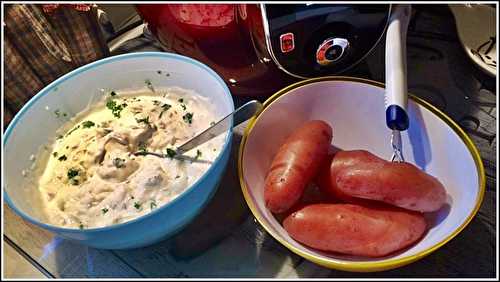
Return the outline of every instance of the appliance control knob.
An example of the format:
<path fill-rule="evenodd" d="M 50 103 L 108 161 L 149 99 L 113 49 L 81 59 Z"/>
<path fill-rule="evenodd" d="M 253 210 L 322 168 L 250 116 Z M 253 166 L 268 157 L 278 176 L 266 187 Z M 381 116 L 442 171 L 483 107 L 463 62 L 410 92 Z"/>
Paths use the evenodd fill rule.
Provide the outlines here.
<path fill-rule="evenodd" d="M 316 60 L 319 65 L 325 66 L 337 61 L 342 58 L 349 46 L 348 40 L 343 38 L 330 38 L 322 42 L 319 46 L 316 53 Z"/>

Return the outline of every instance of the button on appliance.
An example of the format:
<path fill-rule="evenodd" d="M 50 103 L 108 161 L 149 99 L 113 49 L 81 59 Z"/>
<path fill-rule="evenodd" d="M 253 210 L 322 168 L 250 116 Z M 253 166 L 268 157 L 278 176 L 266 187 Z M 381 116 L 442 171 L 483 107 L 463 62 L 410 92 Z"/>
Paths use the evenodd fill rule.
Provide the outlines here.
<path fill-rule="evenodd" d="M 295 46 L 294 38 L 294 34 L 292 33 L 286 33 L 281 35 L 280 36 L 280 44 L 281 52 L 284 53 L 290 52 L 294 50 Z"/>

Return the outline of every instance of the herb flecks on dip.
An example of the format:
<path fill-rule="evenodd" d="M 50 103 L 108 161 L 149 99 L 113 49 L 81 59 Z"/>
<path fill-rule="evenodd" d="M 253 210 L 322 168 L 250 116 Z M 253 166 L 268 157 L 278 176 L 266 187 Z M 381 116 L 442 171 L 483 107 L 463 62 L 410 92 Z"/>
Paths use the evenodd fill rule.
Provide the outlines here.
<path fill-rule="evenodd" d="M 45 167 L 39 181 L 39 185 L 48 217 L 52 224 L 65 227 L 82 228 L 102 227 L 128 221 L 152 211 L 171 201 L 197 180 L 209 167 L 221 150 L 225 138 L 224 134 L 188 152 L 185 156 L 192 157 L 191 161 L 175 158 L 174 149 L 210 126 L 210 122 L 217 119 L 214 109 L 207 99 L 191 91 L 178 88 L 158 89 L 153 96 L 149 88 L 126 95 L 115 90 L 94 107 L 79 114 L 68 124 L 62 127 L 66 129 L 55 138 L 50 156 L 42 165 Z M 168 159 L 148 155 L 134 155 L 138 151 L 150 151 L 169 155 Z"/>

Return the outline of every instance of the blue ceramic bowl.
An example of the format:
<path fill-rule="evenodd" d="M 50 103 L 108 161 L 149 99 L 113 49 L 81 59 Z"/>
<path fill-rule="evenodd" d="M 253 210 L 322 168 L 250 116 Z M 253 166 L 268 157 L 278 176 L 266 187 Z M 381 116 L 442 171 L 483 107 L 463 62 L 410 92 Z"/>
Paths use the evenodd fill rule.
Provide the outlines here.
<path fill-rule="evenodd" d="M 4 135 L 4 198 L 10 208 L 26 220 L 61 237 L 79 242 L 92 247 L 107 249 L 124 249 L 145 246 L 169 237 L 187 225 L 203 208 L 215 193 L 229 158 L 232 134 L 229 130 L 222 150 L 207 172 L 196 182 L 171 202 L 154 210 L 148 214 L 127 222 L 102 228 L 84 229 L 70 229 L 51 225 L 41 212 L 42 204 L 36 183 L 35 173 L 29 170 L 33 162 L 29 157 L 36 154 L 41 147 L 49 144 L 49 140 L 55 136 L 57 130 L 62 124 L 54 114 L 54 110 L 75 114 L 81 111 L 98 95 L 102 95 L 102 90 L 144 87 L 145 81 L 150 81 L 154 86 L 161 87 L 177 86 L 195 91 L 201 95 L 208 97 L 215 106 L 218 117 L 225 116 L 234 110 L 234 104 L 229 90 L 224 82 L 212 69 L 197 61 L 180 55 L 158 52 L 141 52 L 110 57 L 83 66 L 61 77 L 43 89 L 24 106 L 11 122 Z M 23 177 L 23 170 L 29 172 Z"/>

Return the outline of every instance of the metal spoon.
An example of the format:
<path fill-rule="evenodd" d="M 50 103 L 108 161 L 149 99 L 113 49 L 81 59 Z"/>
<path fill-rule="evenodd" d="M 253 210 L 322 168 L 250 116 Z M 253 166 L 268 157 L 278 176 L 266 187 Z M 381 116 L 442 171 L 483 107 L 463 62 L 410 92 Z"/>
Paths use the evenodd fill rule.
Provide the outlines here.
<path fill-rule="evenodd" d="M 135 152 L 135 155 L 152 155 L 163 158 L 171 158 L 173 157 L 183 159 L 191 159 L 187 156 L 182 156 L 183 154 L 200 145 L 214 138 L 227 131 L 231 126 L 231 118 L 233 121 L 233 127 L 234 127 L 256 115 L 262 110 L 263 106 L 258 100 L 253 100 L 248 102 L 209 127 L 177 148 L 173 153 L 167 154 L 162 154 L 153 152 L 143 151 Z"/>

